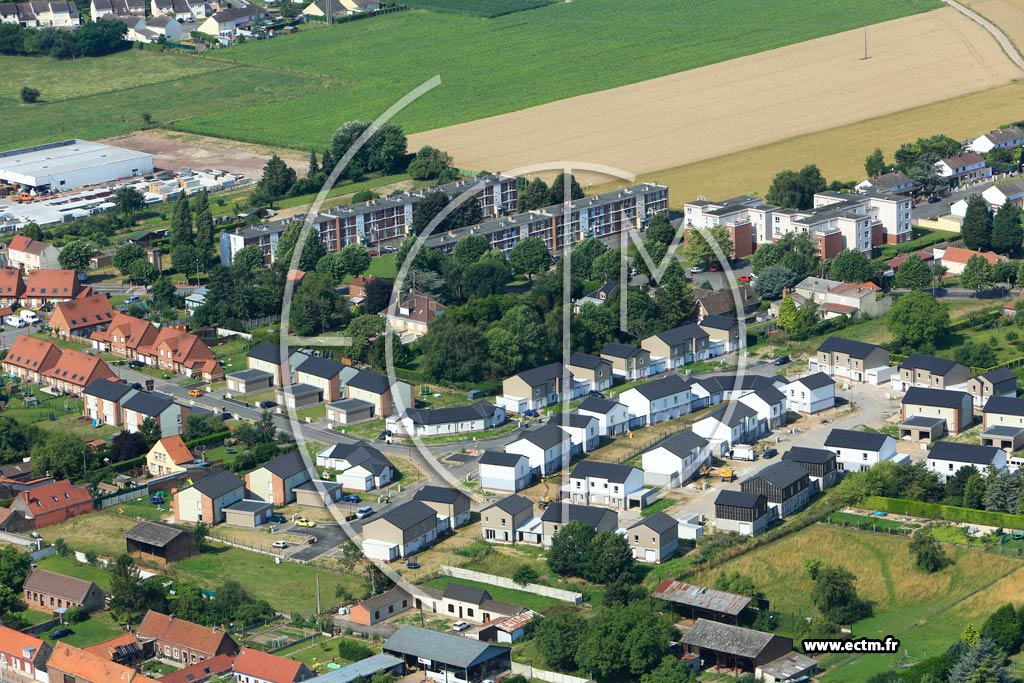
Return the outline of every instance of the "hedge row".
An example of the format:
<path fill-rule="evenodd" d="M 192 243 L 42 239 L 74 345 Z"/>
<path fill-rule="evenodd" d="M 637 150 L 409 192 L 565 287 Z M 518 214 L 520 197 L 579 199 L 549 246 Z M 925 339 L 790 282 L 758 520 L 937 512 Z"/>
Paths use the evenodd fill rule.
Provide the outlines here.
<path fill-rule="evenodd" d="M 231 433 L 230 430 L 224 430 L 206 436 L 190 440 L 186 442 L 186 446 L 193 448 L 198 446 L 215 444 L 218 446 L 222 444 L 225 439 L 229 437 Z"/>
<path fill-rule="evenodd" d="M 904 499 L 869 496 L 863 501 L 863 506 L 870 509 L 912 516 L 997 527 L 1007 529 L 1024 529 L 1024 515 L 987 511 Z"/>
<path fill-rule="evenodd" d="M 343 659 L 355 662 L 369 657 L 376 654 L 371 648 L 360 642 L 349 638 L 341 638 L 338 642 L 338 648 L 339 656 Z"/>

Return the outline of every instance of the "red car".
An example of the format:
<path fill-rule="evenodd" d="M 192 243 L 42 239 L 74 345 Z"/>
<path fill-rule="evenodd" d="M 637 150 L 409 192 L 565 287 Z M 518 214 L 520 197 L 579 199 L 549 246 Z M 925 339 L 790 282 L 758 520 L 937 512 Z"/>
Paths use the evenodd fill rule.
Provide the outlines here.
<path fill-rule="evenodd" d="M 751 277 L 746 275 L 744 275 L 737 278 L 739 282 L 748 283 L 751 281 Z"/>
<path fill-rule="evenodd" d="M 717 265 L 712 265 L 707 269 L 711 272 L 720 272 L 721 270 L 721 266 Z"/>

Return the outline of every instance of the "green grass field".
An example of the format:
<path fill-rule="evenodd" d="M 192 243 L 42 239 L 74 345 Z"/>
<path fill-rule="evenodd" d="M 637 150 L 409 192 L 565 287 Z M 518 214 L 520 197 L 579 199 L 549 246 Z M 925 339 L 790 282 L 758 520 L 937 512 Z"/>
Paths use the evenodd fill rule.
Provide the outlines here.
<path fill-rule="evenodd" d="M 552 4 L 561 0 L 405 0 L 403 4 L 415 8 L 428 9 L 440 12 L 456 13 L 484 17 L 494 17 L 537 8 Z"/>
<path fill-rule="evenodd" d="M 624 4 L 615 0 L 576 0 L 493 18 L 417 10 L 396 13 L 215 51 L 212 57 L 134 51 L 71 63 L 27 57 L 6 57 L 1 63 L 9 76 L 0 90 L 0 116 L 7 124 L 0 136 L 0 148 L 75 135 L 90 139 L 143 128 L 142 113 L 149 113 L 156 125 L 215 136 L 282 146 L 323 148 L 337 125 L 355 118 L 372 119 L 425 80 L 439 74 L 443 83 L 394 119 L 409 132 L 428 130 L 657 77 L 940 7 L 938 0 L 864 0 L 858 3 L 779 0 L 773 3 L 644 0 Z M 13 99 L 24 84 L 40 88 L 45 102 L 28 107 Z M 439 8 L 466 8 L 469 0 L 421 0 Z M 471 3 L 480 8 L 509 7 L 505 0 Z"/>
<path fill-rule="evenodd" d="M 560 605 L 565 606 L 565 602 L 544 596 L 519 590 L 503 588 L 469 580 L 446 577 L 440 577 L 426 582 L 422 585 L 443 590 L 450 583 L 455 583 L 482 589 L 487 591 L 494 600 L 520 606 L 543 613 L 554 606 Z"/>

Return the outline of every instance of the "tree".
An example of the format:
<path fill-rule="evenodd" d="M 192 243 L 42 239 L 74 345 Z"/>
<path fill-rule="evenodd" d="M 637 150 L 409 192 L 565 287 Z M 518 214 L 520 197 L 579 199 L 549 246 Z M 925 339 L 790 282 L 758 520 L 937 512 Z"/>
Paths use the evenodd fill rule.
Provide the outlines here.
<path fill-rule="evenodd" d="M 779 263 L 792 271 L 794 275 L 794 282 L 798 282 L 807 277 L 819 272 L 819 259 L 816 246 L 807 234 L 794 232 L 784 235 L 777 243 L 784 252 Z"/>
<path fill-rule="evenodd" d="M 116 249 L 112 259 L 113 264 L 122 275 L 129 275 L 131 264 L 137 260 L 145 260 L 145 251 L 139 245 L 132 243 L 126 243 L 121 245 Z"/>
<path fill-rule="evenodd" d="M 897 346 L 904 349 L 910 349 L 920 352 L 928 352 L 934 350 L 935 340 L 944 335 L 949 329 L 950 321 L 947 308 L 936 301 L 934 297 L 924 292 L 913 292 L 899 296 L 887 315 L 887 326 L 892 335 Z"/>
<path fill-rule="evenodd" d="M 341 296 L 337 292 L 334 281 L 326 274 L 318 272 L 311 272 L 306 274 L 294 293 L 290 313 L 290 324 L 295 333 L 303 336 L 325 332 L 331 329 L 337 320 L 342 326 L 348 322 L 344 315 L 347 311 Z"/>
<path fill-rule="evenodd" d="M 591 278 L 603 282 L 619 280 L 621 275 L 621 252 L 617 249 L 610 249 L 594 259 L 591 270 Z"/>
<path fill-rule="evenodd" d="M 1022 642 L 1024 642 L 1024 626 L 1012 604 L 1004 604 L 992 613 L 980 629 L 980 634 L 984 637 L 993 641 L 995 645 L 1008 655 L 1013 655 L 1020 651 Z"/>
<path fill-rule="evenodd" d="M 537 572 L 530 564 L 524 563 L 519 565 L 513 573 L 512 580 L 517 584 L 524 587 L 532 583 L 536 583 L 540 577 Z"/>
<path fill-rule="evenodd" d="M 938 194 L 945 190 L 949 187 L 949 180 L 940 175 L 938 171 L 932 162 L 927 162 L 914 166 L 907 175 L 911 180 L 914 187 L 920 194 L 928 196 Z"/>
<path fill-rule="evenodd" d="M 551 265 L 551 256 L 542 239 L 535 237 L 527 237 L 517 242 L 510 252 L 509 261 L 515 273 L 527 274 L 531 281 L 533 276 L 543 272 Z"/>
<path fill-rule="evenodd" d="M 265 258 L 263 253 L 260 247 L 256 245 L 249 245 L 239 250 L 235 255 L 232 261 L 232 267 L 240 274 L 247 278 L 253 276 L 255 272 L 266 267 Z"/>
<path fill-rule="evenodd" d="M 171 264 L 174 270 L 187 276 L 196 272 L 199 260 L 197 251 L 195 247 L 189 244 L 179 244 L 171 248 Z"/>
<path fill-rule="evenodd" d="M 955 360 L 968 366 L 988 368 L 996 364 L 996 355 L 995 350 L 988 343 L 970 341 L 966 341 L 957 349 L 954 355 Z"/>
<path fill-rule="evenodd" d="M 255 205 L 260 206 L 271 204 L 276 200 L 286 196 L 289 190 L 296 180 L 297 176 L 295 170 L 288 166 L 278 155 L 274 154 L 264 167 L 261 178 L 254 189 L 251 198 Z"/>
<path fill-rule="evenodd" d="M 329 153 L 332 165 L 339 162 L 370 125 L 361 121 L 349 121 L 338 128 L 332 137 Z M 342 172 L 340 178 L 356 179 L 362 176 L 368 169 L 368 161 L 369 151 L 368 146 L 364 144 L 352 157 Z M 328 165 L 325 160 L 324 165 Z M 325 154 L 325 158 L 329 155 Z"/>
<path fill-rule="evenodd" d="M 120 554 L 108 568 L 110 576 L 111 599 L 109 603 L 111 609 L 117 612 L 123 613 L 127 616 L 127 620 L 131 622 L 131 615 L 140 613 L 147 609 L 146 597 L 141 585 L 140 573 L 132 557 L 126 554 Z"/>
<path fill-rule="evenodd" d="M 591 559 L 591 545 L 596 533 L 594 527 L 579 521 L 570 521 L 555 533 L 552 539 L 552 544 L 548 554 L 548 566 L 559 575 L 568 576 L 585 577 L 589 571 L 587 565 Z"/>
<path fill-rule="evenodd" d="M 1012 680 L 1002 663 L 1005 658 L 1005 653 L 999 650 L 995 643 L 991 639 L 984 637 L 977 637 L 976 642 L 968 647 L 954 664 L 950 668 L 947 683 L 1007 683 Z"/>
<path fill-rule="evenodd" d="M 770 266 L 780 264 L 786 252 L 782 245 L 778 242 L 766 242 L 759 245 L 750 259 L 753 273 L 760 275 L 763 270 Z"/>
<path fill-rule="evenodd" d="M 427 227 L 452 201 L 444 192 L 436 191 L 427 194 L 413 209 L 413 221 L 410 227 L 410 232 L 414 235 L 420 235 Z M 471 198 L 454 207 L 448 215 L 435 226 L 432 234 L 437 234 L 477 224 L 483 220 L 482 211 L 478 202 Z"/>
<path fill-rule="evenodd" d="M 575 245 L 571 250 L 572 272 L 573 279 L 590 280 L 595 260 L 608 251 L 608 247 L 599 239 L 592 237 L 587 237 Z"/>
<path fill-rule="evenodd" d="M 966 211 L 961 224 L 961 236 L 966 248 L 978 251 L 988 251 L 991 247 L 993 220 L 991 211 L 986 200 L 979 194 L 975 194 L 968 197 Z"/>
<path fill-rule="evenodd" d="M 640 254 L 632 261 L 638 273 L 653 278 L 655 273 L 661 264 L 663 264 L 668 251 L 668 246 L 660 242 L 648 242 L 644 245 L 647 252 L 647 259 Z"/>
<path fill-rule="evenodd" d="M 315 150 L 311 150 L 308 165 L 307 172 L 307 176 L 314 176 L 318 174 L 321 170 L 318 161 Z"/>
<path fill-rule="evenodd" d="M 524 212 L 538 209 L 545 208 L 551 204 L 549 200 L 551 195 L 550 189 L 542 178 L 537 177 L 528 182 L 524 180 L 520 185 L 519 200 L 519 210 Z"/>
<path fill-rule="evenodd" d="M 557 607 L 550 610 L 536 625 L 534 639 L 537 648 L 549 668 L 558 671 L 574 671 L 576 667 L 575 657 L 587 626 L 587 620 L 575 610 L 563 607 Z"/>
<path fill-rule="evenodd" d="M 88 268 L 92 250 L 91 244 L 84 240 L 75 240 L 66 244 L 61 250 L 59 254 L 59 264 L 62 269 L 80 271 L 84 271 Z"/>
<path fill-rule="evenodd" d="M 666 656 L 658 667 L 640 678 L 641 683 L 692 683 L 698 680 L 698 676 L 692 667 L 682 660 L 674 656 Z"/>
<path fill-rule="evenodd" d="M 505 262 L 489 259 L 469 265 L 462 274 L 462 293 L 465 298 L 481 298 L 501 293 L 506 285 L 512 280 L 512 274 Z"/>
<path fill-rule="evenodd" d="M 352 243 L 343 247 L 339 252 L 343 269 L 346 274 L 354 276 L 358 276 L 362 274 L 370 267 L 371 259 L 368 249 L 361 244 Z"/>
<path fill-rule="evenodd" d="M 815 567 L 811 577 L 814 583 L 811 593 L 812 602 L 825 618 L 837 624 L 851 624 L 872 614 L 871 604 L 859 598 L 856 589 L 856 576 L 842 567 L 821 563 Z"/>
<path fill-rule="evenodd" d="M 58 479 L 78 479 L 88 466 L 88 462 L 93 454 L 81 439 L 68 432 L 58 431 L 51 431 L 31 448 L 31 460 L 34 474 L 48 474 Z"/>
<path fill-rule="evenodd" d="M 192 230 L 193 220 L 189 200 L 183 191 L 179 196 L 175 203 L 172 215 L 170 229 L 170 245 L 172 249 L 177 246 L 182 245 L 192 245 L 194 241 Z"/>
<path fill-rule="evenodd" d="M 614 582 L 627 575 L 630 571 L 633 565 L 632 551 L 625 537 L 610 531 L 597 532 L 590 543 L 589 557 L 585 565 L 585 571 L 584 578 L 595 583 L 608 584 Z"/>
<path fill-rule="evenodd" d="M 150 417 L 146 417 L 139 426 L 138 432 L 144 439 L 150 449 L 162 436 L 160 424 Z"/>
<path fill-rule="evenodd" d="M 400 126 L 393 123 L 385 123 L 380 126 L 367 143 L 367 169 L 373 171 L 378 171 L 389 174 L 400 172 L 407 153 L 407 139 Z"/>
<path fill-rule="evenodd" d="M 907 257 L 898 267 L 894 279 L 894 283 L 897 288 L 916 290 L 928 288 L 931 282 L 932 274 L 928 266 L 918 254 L 914 253 Z"/>
<path fill-rule="evenodd" d="M 393 281 L 377 278 L 373 278 L 365 287 L 366 296 L 364 304 L 368 313 L 372 314 L 376 314 L 388 307 L 392 295 L 393 287 Z"/>
<path fill-rule="evenodd" d="M 482 379 L 487 369 L 488 348 L 486 339 L 479 329 L 470 325 L 446 321 L 446 316 L 441 316 L 438 320 L 431 324 L 430 331 L 420 342 L 422 350 L 421 367 L 430 380 L 441 382 L 475 382 Z"/>
<path fill-rule="evenodd" d="M 675 260 L 671 260 L 659 281 L 654 297 L 662 321 L 667 328 L 673 328 L 683 324 L 692 318 L 695 299 L 691 283 L 687 280 L 685 272 L 681 264 Z"/>
<path fill-rule="evenodd" d="M 316 272 L 321 273 L 328 277 L 336 284 L 341 283 L 345 277 L 346 273 L 341 253 L 340 251 L 334 251 L 326 254 L 319 260 L 316 266 Z"/>
<path fill-rule="evenodd" d="M 844 249 L 828 262 L 830 277 L 835 280 L 852 283 L 860 283 L 868 281 L 874 274 L 874 270 L 869 259 L 859 251 L 851 249 Z"/>
<path fill-rule="evenodd" d="M 118 211 L 126 217 L 130 217 L 142 209 L 145 205 L 144 194 L 133 187 L 127 186 L 121 186 L 114 192 L 113 201 Z"/>
<path fill-rule="evenodd" d="M 661 242 L 667 245 L 670 244 L 676 235 L 676 230 L 671 224 L 667 216 L 662 214 L 658 214 L 651 219 L 646 231 L 646 238 L 648 241 Z"/>
<path fill-rule="evenodd" d="M 275 262 L 281 264 L 284 269 L 292 268 L 292 262 L 295 249 L 302 231 L 303 225 L 302 221 L 292 221 L 280 235 L 276 252 Z M 318 263 L 326 254 L 326 248 L 315 230 L 311 230 L 306 234 L 301 255 L 297 265 L 298 269 L 307 272 L 315 270 Z"/>
<path fill-rule="evenodd" d="M 995 512 L 1014 513 L 1016 509 L 1021 485 L 1021 481 L 1018 471 L 1011 471 L 1007 469 L 997 470 L 990 468 L 986 480 L 986 491 L 984 506 L 986 510 Z"/>
<path fill-rule="evenodd" d="M 796 304 L 791 297 L 787 296 L 782 299 L 779 307 L 778 322 L 778 326 L 785 331 L 790 332 L 796 328 L 796 323 L 798 311 Z"/>
<path fill-rule="evenodd" d="M 209 206 L 208 195 L 205 189 L 197 194 L 193 220 L 194 238 L 194 244 L 197 254 L 197 258 L 204 271 L 215 256 L 215 243 L 212 213 Z"/>
<path fill-rule="evenodd" d="M 983 291 L 990 290 L 994 285 L 993 273 L 992 268 L 986 259 L 978 253 L 969 258 L 960 276 L 961 285 L 977 293 Z"/>
<path fill-rule="evenodd" d="M 991 246 L 992 250 L 1000 254 L 1012 256 L 1019 254 L 1024 240 L 1024 227 L 1022 227 L 1021 218 L 1022 214 L 1021 209 L 1008 200 L 996 213 L 992 221 Z"/>
<path fill-rule="evenodd" d="M 907 547 L 914 559 L 916 567 L 928 573 L 934 573 L 944 568 L 948 563 L 948 558 L 940 544 L 927 527 L 916 531 Z"/>
<path fill-rule="evenodd" d="M 413 179 L 420 180 L 436 179 L 445 169 L 451 167 L 453 160 L 449 154 L 430 146 L 425 146 L 418 151 L 406 170 Z"/>
<path fill-rule="evenodd" d="M 33 104 L 39 101 L 40 97 L 40 90 L 27 86 L 23 86 L 20 92 L 20 97 L 23 103 L 28 104 Z"/>
<path fill-rule="evenodd" d="M 714 226 L 706 228 L 689 230 L 684 251 L 687 259 L 693 263 L 700 266 L 718 263 L 727 264 L 733 252 L 733 244 L 728 229 L 723 226 Z"/>
<path fill-rule="evenodd" d="M 203 521 L 197 521 L 192 530 L 192 538 L 197 551 L 201 553 L 203 545 L 209 533 L 209 528 Z"/>
<path fill-rule="evenodd" d="M 7 586 L 19 592 L 25 580 L 31 571 L 32 561 L 28 553 L 20 550 L 14 546 L 6 545 L 0 547 L 0 585 Z"/>
<path fill-rule="evenodd" d="M 813 207 L 813 195 L 826 189 L 827 184 L 816 165 L 807 165 L 799 171 L 785 170 L 777 174 L 773 180 L 765 197 L 766 202 L 785 208 L 806 210 Z"/>
<path fill-rule="evenodd" d="M 883 151 L 877 147 L 866 159 L 864 168 L 867 174 L 868 178 L 874 178 L 886 172 L 886 166 Z"/>
<path fill-rule="evenodd" d="M 549 192 L 549 205 L 562 204 L 565 202 L 565 173 L 559 173 L 553 180 Z M 580 185 L 577 181 L 574 176 L 570 174 L 570 196 L 571 200 L 582 199 L 585 195 Z"/>
<path fill-rule="evenodd" d="M 147 286 L 153 283 L 159 275 L 156 266 L 144 259 L 137 259 L 130 264 L 129 271 L 129 277 L 132 282 L 142 285 Z"/>
<path fill-rule="evenodd" d="M 484 254 L 490 250 L 490 243 L 486 236 L 476 234 L 472 234 L 464 237 L 457 242 L 452 252 L 452 256 L 457 263 L 466 266 L 477 262 Z"/>
<path fill-rule="evenodd" d="M 757 294 L 763 299 L 770 300 L 775 300 L 782 296 L 783 291 L 795 284 L 797 276 L 789 269 L 779 263 L 765 268 L 754 281 L 752 287 Z"/>
<path fill-rule="evenodd" d="M 580 669 L 598 679 L 622 679 L 641 676 L 657 668 L 667 653 L 668 644 L 673 634 L 671 623 L 648 600 L 640 600 L 623 607 L 607 608 L 601 610 L 589 620 L 576 654 L 576 662 Z"/>
<path fill-rule="evenodd" d="M 164 276 L 157 279 L 154 283 L 152 289 L 153 295 L 153 299 L 157 306 L 165 308 L 176 308 L 179 304 L 179 299 L 176 288 L 169 277 Z"/>
<path fill-rule="evenodd" d="M 142 436 L 136 432 L 121 431 L 112 438 L 109 452 L 110 462 L 120 462 L 127 461 L 145 454 L 148 450 L 146 443 Z"/>
<path fill-rule="evenodd" d="M 981 474 L 976 471 L 971 474 L 966 483 L 964 490 L 964 494 L 963 507 L 978 509 L 984 509 L 984 502 L 986 494 L 986 483 Z"/>

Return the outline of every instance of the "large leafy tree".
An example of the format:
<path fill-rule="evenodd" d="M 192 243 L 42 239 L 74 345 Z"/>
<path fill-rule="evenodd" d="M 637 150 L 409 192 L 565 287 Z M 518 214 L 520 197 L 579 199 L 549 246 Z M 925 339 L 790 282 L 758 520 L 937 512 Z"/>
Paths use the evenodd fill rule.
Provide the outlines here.
<path fill-rule="evenodd" d="M 448 316 L 441 316 L 431 326 L 430 333 L 421 340 L 423 352 L 421 358 L 421 367 L 428 377 L 437 382 L 476 382 L 483 378 L 488 368 L 487 360 L 488 352 L 487 340 L 476 326 L 447 320 Z"/>
<path fill-rule="evenodd" d="M 916 567 L 928 573 L 932 573 L 942 570 L 948 563 L 948 559 L 942 547 L 927 527 L 916 531 L 908 546 L 908 550 L 913 557 Z"/>
<path fill-rule="evenodd" d="M 423 146 L 409 164 L 407 171 L 412 178 L 419 180 L 435 179 L 446 169 L 452 166 L 453 159 L 449 154 L 430 146 Z"/>
<path fill-rule="evenodd" d="M 574 671 L 576 667 L 575 657 L 587 625 L 587 620 L 575 610 L 563 607 L 557 607 L 550 610 L 537 624 L 534 636 L 536 646 L 548 667 L 557 671 Z"/>
<path fill-rule="evenodd" d="M 264 167 L 261 177 L 253 191 L 250 198 L 254 205 L 263 206 L 271 204 L 276 200 L 286 196 L 298 177 L 296 171 L 285 163 L 279 156 L 274 154 Z"/>
<path fill-rule="evenodd" d="M 81 271 L 85 271 L 88 267 L 92 251 L 91 245 L 86 240 L 75 240 L 66 244 L 61 250 L 59 254 L 59 264 L 62 269 Z"/>
<path fill-rule="evenodd" d="M 336 325 L 346 324 L 345 316 L 347 309 L 341 296 L 337 291 L 333 279 L 329 276 L 319 272 L 306 273 L 293 296 L 290 312 L 290 327 L 298 334 L 302 336 L 323 333 L 330 330 Z"/>
<path fill-rule="evenodd" d="M 384 123 L 374 134 L 368 142 L 367 164 L 369 170 L 392 174 L 401 171 L 407 153 L 407 140 L 405 134 L 399 126 L 393 123 Z"/>
<path fill-rule="evenodd" d="M 118 211 L 124 216 L 129 217 L 142 210 L 144 206 L 144 195 L 139 191 L 134 188 L 127 186 L 122 186 L 116 190 L 113 197 L 113 201 Z"/>
<path fill-rule="evenodd" d="M 709 228 L 697 229 L 692 229 L 688 232 L 684 252 L 688 260 L 697 265 L 706 265 L 720 263 L 724 265 L 731 257 L 733 250 L 732 239 L 727 228 L 723 226 L 714 226 Z"/>
<path fill-rule="evenodd" d="M 140 246 L 133 243 L 126 243 L 121 245 L 116 249 L 112 260 L 114 265 L 122 275 L 129 275 L 131 265 L 135 260 L 145 259 L 145 250 Z"/>
<path fill-rule="evenodd" d="M 900 348 L 922 352 L 934 350 L 936 340 L 948 331 L 950 323 L 948 309 L 936 301 L 934 297 L 925 292 L 913 292 L 899 297 L 893 305 L 887 316 L 887 326 L 893 336 L 895 342 Z"/>
<path fill-rule="evenodd" d="M 766 195 L 766 202 L 785 208 L 806 210 L 813 207 L 813 194 L 826 190 L 827 184 L 818 167 L 812 164 L 804 167 L 800 171 L 784 170 L 777 174 L 773 180 Z"/>
<path fill-rule="evenodd" d="M 960 277 L 960 282 L 964 287 L 977 293 L 982 291 L 986 291 L 992 288 L 994 284 L 994 276 L 992 267 L 983 256 L 976 254 L 969 258 Z"/>
<path fill-rule="evenodd" d="M 855 283 L 861 283 L 870 279 L 874 274 L 872 265 L 868 258 L 861 252 L 851 249 L 844 249 L 828 262 L 830 278 L 844 282 Z"/>
<path fill-rule="evenodd" d="M 667 216 L 660 214 L 652 217 L 646 231 L 646 239 L 649 241 L 661 242 L 667 245 L 671 243 L 676 234 L 676 230 L 671 224 Z"/>
<path fill-rule="evenodd" d="M 991 248 L 992 230 L 992 213 L 987 203 L 980 194 L 975 194 L 968 197 L 966 211 L 961 224 L 961 235 L 966 248 L 985 252 Z"/>
<path fill-rule="evenodd" d="M 899 266 L 896 271 L 894 283 L 897 288 L 916 290 L 925 289 L 931 284 L 932 276 L 931 270 L 919 255 L 911 253 Z"/>
<path fill-rule="evenodd" d="M 42 439 L 33 446 L 31 452 L 31 460 L 34 472 L 41 475 L 47 474 L 59 479 L 77 479 L 87 469 L 92 458 L 92 453 L 82 440 L 71 433 L 60 431 L 51 431 Z"/>
<path fill-rule="evenodd" d="M 485 236 L 477 234 L 472 234 L 464 237 L 457 242 L 452 252 L 453 259 L 458 263 L 465 266 L 475 263 L 490 249 L 490 242 Z"/>
<path fill-rule="evenodd" d="M 543 179 L 538 177 L 528 181 L 522 179 L 519 188 L 519 207 L 520 211 L 529 211 L 544 208 L 550 205 L 550 189 Z"/>
<path fill-rule="evenodd" d="M 304 224 L 300 221 L 292 221 L 280 235 L 274 261 L 286 269 L 291 269 L 294 252 Z M 318 263 L 326 253 L 326 249 L 315 230 L 311 230 L 306 236 L 298 264 L 298 269 L 306 272 L 315 270 Z"/>
<path fill-rule="evenodd" d="M 821 563 L 811 570 L 814 585 L 811 592 L 811 600 L 824 617 L 837 624 L 851 624 L 871 615 L 872 611 L 870 603 L 860 598 L 856 589 L 856 576 L 843 567 Z"/>
<path fill-rule="evenodd" d="M 549 205 L 562 204 L 565 200 L 565 173 L 559 173 L 552 181 L 549 192 Z M 574 176 L 570 174 L 570 194 L 571 200 L 581 199 L 585 196 L 582 188 Z"/>
<path fill-rule="evenodd" d="M 428 193 L 414 208 L 412 224 L 409 231 L 414 235 L 420 235 L 427 227 L 452 201 L 444 192 L 437 191 Z M 478 224 L 483 220 L 482 210 L 478 202 L 471 198 L 454 207 L 449 214 L 435 226 L 431 234 L 439 234 L 460 228 Z"/>
<path fill-rule="evenodd" d="M 548 555 L 548 566 L 559 575 L 583 577 L 588 573 L 588 564 L 591 558 L 591 545 L 596 533 L 594 527 L 579 521 L 570 521 L 561 528 L 552 538 L 552 545 Z"/>
<path fill-rule="evenodd" d="M 515 272 L 525 274 L 532 280 L 532 276 L 545 272 L 551 263 L 551 256 L 542 239 L 535 237 L 526 237 L 518 242 L 509 253 L 509 262 Z"/>
<path fill-rule="evenodd" d="M 991 248 L 998 253 L 1010 256 L 1014 256 L 1020 253 L 1024 237 L 1024 229 L 1021 222 L 1022 213 L 1020 208 L 1008 200 L 996 213 L 992 221 Z"/>
<path fill-rule="evenodd" d="M 865 170 L 869 178 L 873 178 L 882 174 L 886 171 L 886 166 L 883 152 L 880 148 L 876 148 L 865 160 Z"/>
<path fill-rule="evenodd" d="M 678 261 L 673 260 L 667 267 L 660 280 L 654 298 L 663 323 L 669 328 L 677 327 L 692 318 L 695 298 L 691 283 L 687 279 L 684 269 Z"/>
<path fill-rule="evenodd" d="M 765 269 L 770 266 L 780 264 L 786 253 L 785 247 L 778 242 L 767 242 L 758 246 L 756 250 L 750 259 L 752 270 L 755 274 L 759 274 Z"/>
<path fill-rule="evenodd" d="M 762 298 L 768 300 L 775 300 L 782 296 L 783 291 L 796 283 L 796 276 L 790 269 L 780 264 L 776 264 L 763 269 L 753 284 L 753 290 Z"/>
<path fill-rule="evenodd" d="M 603 609 L 590 619 L 577 651 L 576 662 L 580 669 L 592 674 L 599 679 L 621 678 L 642 676 L 658 668 L 667 653 L 668 644 L 673 635 L 672 624 L 649 601 L 640 600 L 626 606 Z"/>

